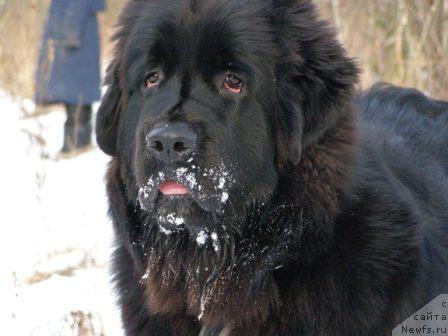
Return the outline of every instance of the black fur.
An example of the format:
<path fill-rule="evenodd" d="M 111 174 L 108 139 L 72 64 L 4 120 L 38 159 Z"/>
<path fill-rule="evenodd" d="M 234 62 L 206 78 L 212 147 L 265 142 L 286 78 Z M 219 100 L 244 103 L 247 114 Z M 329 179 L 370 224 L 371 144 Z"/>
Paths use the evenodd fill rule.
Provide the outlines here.
<path fill-rule="evenodd" d="M 198 335 L 202 327 L 226 328 L 230 335 L 388 335 L 395 326 L 439 294 L 448 292 L 448 103 L 432 100 L 416 91 L 379 84 L 364 94 L 354 97 L 358 71 L 325 22 L 319 20 L 311 0 L 136 0 L 128 2 L 120 18 L 115 55 L 107 75 L 108 91 L 98 112 L 97 137 L 100 148 L 113 157 L 107 177 L 108 193 L 116 237 L 113 272 L 115 276 L 126 335 Z M 145 136 L 155 123 L 179 121 L 188 123 L 198 135 L 198 149 L 188 162 L 167 167 L 152 157 L 145 144 Z M 156 186 L 166 178 L 175 178 L 189 187 L 191 194 L 185 198 L 161 197 Z M 222 77 L 232 72 L 244 80 L 243 92 L 237 96 L 222 89 Z M 145 76 L 155 69 L 164 75 L 161 85 L 149 91 L 144 85 Z M 169 219 L 172 213 L 183 220 L 182 226 L 173 226 Z"/>

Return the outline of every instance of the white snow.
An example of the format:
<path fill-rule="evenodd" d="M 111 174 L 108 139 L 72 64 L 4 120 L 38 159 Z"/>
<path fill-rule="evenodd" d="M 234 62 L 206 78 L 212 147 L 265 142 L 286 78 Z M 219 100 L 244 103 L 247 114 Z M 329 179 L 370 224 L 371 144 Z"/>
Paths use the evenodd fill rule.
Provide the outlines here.
<path fill-rule="evenodd" d="M 196 178 L 193 173 L 192 173 L 185 175 L 185 178 L 189 185 L 190 189 L 193 189 L 196 185 L 197 183 Z"/>
<path fill-rule="evenodd" d="M 164 226 L 159 225 L 159 228 L 160 232 L 161 232 L 166 235 L 168 236 L 174 233 L 173 232 L 173 231 L 170 230 L 163 227 Z"/>
<path fill-rule="evenodd" d="M 143 275 L 141 279 L 140 283 L 142 283 L 142 284 L 148 279 L 150 272 L 149 268 L 148 268 Z"/>
<path fill-rule="evenodd" d="M 228 192 L 224 191 L 225 192 L 222 192 L 221 198 L 221 202 L 224 203 L 228 200 L 229 197 Z"/>
<path fill-rule="evenodd" d="M 196 238 L 197 245 L 199 246 L 203 246 L 206 242 L 208 238 L 208 234 L 203 230 L 201 230 L 198 234 Z"/>
<path fill-rule="evenodd" d="M 0 245 L 0 335 L 78 335 L 74 329 L 78 314 L 90 317 L 95 328 L 94 336 L 101 334 L 106 336 L 123 334 L 108 273 L 112 236 L 112 226 L 107 217 L 104 177 L 109 158 L 97 149 L 71 159 L 57 159 L 57 154 L 62 145 L 63 125 L 66 115 L 61 107 L 48 114 L 37 117 L 26 117 L 36 108 L 31 100 L 14 99 L 0 90 L 0 150 L 2 161 L 0 168 L 0 202 L 1 206 Z M 228 200 L 228 190 L 234 181 L 229 170 L 222 163 L 211 169 L 191 168 L 178 170 L 181 181 L 192 189 L 204 190 L 197 182 L 196 176 L 202 175 L 212 180 L 221 203 Z M 160 173 L 147 181 L 140 191 L 140 198 L 145 200 L 158 181 L 165 179 L 164 173 Z M 197 246 L 203 246 L 210 236 L 215 250 L 219 249 L 218 234 L 201 231 L 196 238 Z M 176 225 L 183 225 L 186 219 L 171 213 L 166 219 Z"/>
<path fill-rule="evenodd" d="M 176 176 L 179 182 L 184 183 L 187 185 L 190 190 L 192 190 L 196 188 L 197 182 L 195 175 L 195 173 L 190 171 L 186 168 L 185 167 L 181 167 L 176 170 Z"/>
<path fill-rule="evenodd" d="M 183 217 L 179 217 L 174 213 L 170 213 L 170 214 L 158 217 L 159 225 L 159 231 L 165 234 L 166 235 L 170 235 L 174 233 L 174 231 L 163 227 L 163 222 L 168 223 L 176 226 L 176 231 L 183 228 L 183 224 L 185 223 L 185 219 Z"/>
<path fill-rule="evenodd" d="M 166 215 L 166 218 L 168 222 L 177 226 L 181 226 L 185 222 L 184 218 L 180 217 L 178 217 L 173 213 Z"/>
<path fill-rule="evenodd" d="M 202 318 L 205 311 L 205 303 L 206 305 L 207 298 L 206 294 L 204 294 L 201 296 L 200 311 L 200 312 L 198 316 L 198 317 L 199 322 Z"/>
<path fill-rule="evenodd" d="M 1 206 L 0 245 L 0 335 L 77 335 L 75 326 L 78 316 L 89 316 L 95 331 L 94 335 L 123 335 L 108 273 L 112 228 L 107 216 L 104 179 L 108 157 L 97 150 L 70 159 L 60 160 L 55 159 L 62 144 L 62 134 L 65 115 L 62 108 L 43 116 L 30 118 L 25 115 L 35 109 L 33 101 L 14 99 L 0 90 L 0 151 L 2 158 L 0 169 L 0 202 Z"/>
<path fill-rule="evenodd" d="M 180 168 L 178 168 L 176 172 L 177 177 L 180 178 L 188 172 L 188 169 L 184 167 Z"/>
<path fill-rule="evenodd" d="M 230 173 L 225 163 L 221 161 L 213 168 L 205 169 L 206 172 L 202 175 L 208 178 L 213 182 L 215 186 L 215 190 L 219 199 L 222 203 L 226 203 L 229 198 L 229 194 L 228 192 L 230 188 L 235 182 Z"/>
<path fill-rule="evenodd" d="M 219 250 L 219 247 L 218 236 L 216 232 L 212 232 L 211 237 L 213 243 L 213 247 L 216 252 L 220 251 Z"/>
<path fill-rule="evenodd" d="M 223 189 L 225 184 L 225 179 L 224 177 L 220 177 L 219 182 L 218 188 L 221 189 Z"/>

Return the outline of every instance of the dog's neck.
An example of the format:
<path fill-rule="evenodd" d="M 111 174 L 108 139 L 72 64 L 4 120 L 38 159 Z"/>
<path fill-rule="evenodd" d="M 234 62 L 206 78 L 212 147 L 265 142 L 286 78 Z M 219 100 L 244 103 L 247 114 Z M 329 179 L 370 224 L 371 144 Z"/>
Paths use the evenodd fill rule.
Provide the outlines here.
<path fill-rule="evenodd" d="M 301 227 L 301 250 L 303 254 L 303 260 L 311 260 L 305 256 L 319 255 L 333 243 L 333 221 L 335 217 L 341 210 L 341 201 L 352 177 L 355 161 L 355 157 L 358 146 L 358 129 L 357 110 L 349 104 L 342 116 L 315 142 L 304 148 L 300 163 L 293 167 L 286 168 L 284 172 L 280 174 L 278 187 L 274 197 L 274 203 L 281 205 L 286 203 L 292 217 L 300 215 L 295 221 Z"/>
<path fill-rule="evenodd" d="M 290 202 L 295 202 L 294 206 L 298 207 L 308 216 L 319 222 L 328 222 L 339 211 L 339 198 L 351 177 L 358 143 L 358 127 L 355 109 L 347 108 L 346 113 L 340 117 L 332 127 L 315 142 L 304 148 L 300 163 L 280 176 L 278 193 Z"/>

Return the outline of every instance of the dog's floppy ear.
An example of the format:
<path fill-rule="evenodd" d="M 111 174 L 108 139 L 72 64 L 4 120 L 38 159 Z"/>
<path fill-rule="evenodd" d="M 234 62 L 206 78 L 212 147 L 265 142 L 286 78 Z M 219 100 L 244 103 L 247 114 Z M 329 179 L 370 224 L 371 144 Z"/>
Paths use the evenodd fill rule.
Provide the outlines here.
<path fill-rule="evenodd" d="M 272 13 L 270 18 L 276 32 L 278 48 L 280 52 L 276 73 L 279 104 L 280 109 L 277 114 L 277 136 L 278 158 L 279 164 L 290 162 L 296 165 L 300 160 L 300 153 L 307 147 L 317 142 L 330 129 L 335 126 L 338 120 L 348 112 L 355 86 L 358 80 L 358 70 L 356 64 L 346 56 L 346 52 L 336 38 L 336 33 L 329 27 L 328 23 L 319 19 L 314 3 L 309 0 L 272 0 Z"/>
<path fill-rule="evenodd" d="M 107 154 L 112 156 L 116 155 L 116 140 L 121 107 L 122 95 L 118 75 L 118 70 L 119 66 L 116 60 L 109 65 L 105 82 L 108 87 L 107 91 L 101 102 L 97 115 L 96 124 L 96 137 L 99 147 Z"/>
<path fill-rule="evenodd" d="M 106 94 L 103 98 L 97 114 L 96 127 L 96 132 L 97 142 L 100 148 L 108 155 L 115 156 L 117 151 L 117 134 L 119 125 L 120 117 L 124 105 L 123 83 L 120 75 L 122 71 L 122 66 L 124 62 L 124 56 L 123 52 L 126 48 L 132 28 L 142 11 L 143 6 L 145 6 L 145 2 L 133 0 L 135 1 L 128 1 L 124 7 L 118 21 L 117 27 L 119 28 L 113 36 L 112 39 L 115 43 L 113 60 L 109 66 L 106 74 L 105 83 L 108 87 Z"/>

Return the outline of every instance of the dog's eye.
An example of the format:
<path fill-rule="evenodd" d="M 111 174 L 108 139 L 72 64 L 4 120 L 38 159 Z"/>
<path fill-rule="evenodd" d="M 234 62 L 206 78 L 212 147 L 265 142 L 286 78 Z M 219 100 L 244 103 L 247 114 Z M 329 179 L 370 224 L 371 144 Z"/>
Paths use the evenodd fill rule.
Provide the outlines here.
<path fill-rule="evenodd" d="M 228 74 L 230 75 L 227 75 L 223 83 L 223 87 L 229 91 L 233 93 L 241 93 L 243 86 L 243 81 L 239 78 L 236 76 L 232 74 Z"/>
<path fill-rule="evenodd" d="M 145 81 L 145 85 L 147 88 L 151 88 L 159 84 L 160 78 L 159 74 L 157 72 L 153 72 L 149 74 L 146 77 Z"/>

